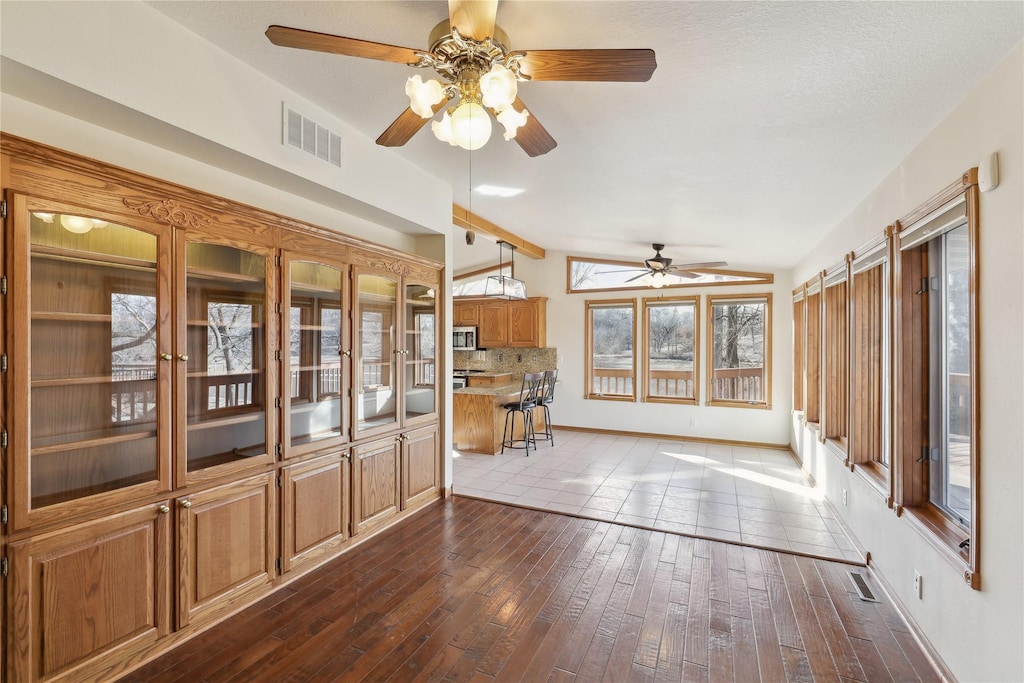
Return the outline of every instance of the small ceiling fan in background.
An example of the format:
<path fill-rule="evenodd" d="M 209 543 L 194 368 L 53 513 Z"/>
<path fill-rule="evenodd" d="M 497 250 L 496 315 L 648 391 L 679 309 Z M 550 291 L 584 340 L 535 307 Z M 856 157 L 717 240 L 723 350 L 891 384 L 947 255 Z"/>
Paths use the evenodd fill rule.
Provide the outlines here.
<path fill-rule="evenodd" d="M 654 243 L 652 247 L 656 252 L 654 256 L 644 261 L 644 268 L 628 269 L 615 272 L 638 272 L 639 274 L 626 280 L 626 282 L 632 282 L 644 278 L 651 278 L 650 286 L 659 287 L 667 283 L 664 276 L 672 276 L 687 279 L 695 279 L 701 277 L 701 273 L 692 272 L 696 269 L 707 269 L 728 266 L 727 262 L 723 261 L 695 262 L 686 263 L 673 266 L 671 258 L 662 256 L 661 251 L 665 248 L 664 244 Z"/>
<path fill-rule="evenodd" d="M 458 100 L 431 128 L 439 139 L 467 149 L 477 149 L 489 139 L 492 115 L 504 127 L 506 139 L 514 139 L 529 156 L 538 156 L 553 150 L 557 143 L 517 96 L 517 81 L 602 81 L 639 82 L 649 80 L 657 65 L 653 49 L 586 49 L 510 50 L 507 34 L 495 24 L 498 0 L 449 0 L 449 18 L 436 25 L 429 35 L 430 47 L 426 51 L 282 26 L 271 25 L 265 33 L 274 45 L 392 62 L 434 70 L 443 79 L 424 82 L 417 74 L 409 79 L 405 88 L 411 104 L 375 141 L 382 146 L 403 146 L 423 125 L 451 101 Z"/>

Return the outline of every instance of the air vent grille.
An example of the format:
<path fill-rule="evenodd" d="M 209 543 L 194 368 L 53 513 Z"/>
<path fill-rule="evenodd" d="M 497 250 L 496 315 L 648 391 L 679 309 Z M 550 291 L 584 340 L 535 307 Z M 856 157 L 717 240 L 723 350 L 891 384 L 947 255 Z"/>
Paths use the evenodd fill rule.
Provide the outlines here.
<path fill-rule="evenodd" d="M 283 121 L 283 144 L 294 147 L 319 158 L 337 167 L 341 168 L 341 140 L 340 136 L 290 108 L 285 103 Z"/>
<path fill-rule="evenodd" d="M 865 578 L 860 572 L 850 571 L 849 574 L 856 590 L 859 596 L 862 601 L 879 602 L 869 587 Z"/>

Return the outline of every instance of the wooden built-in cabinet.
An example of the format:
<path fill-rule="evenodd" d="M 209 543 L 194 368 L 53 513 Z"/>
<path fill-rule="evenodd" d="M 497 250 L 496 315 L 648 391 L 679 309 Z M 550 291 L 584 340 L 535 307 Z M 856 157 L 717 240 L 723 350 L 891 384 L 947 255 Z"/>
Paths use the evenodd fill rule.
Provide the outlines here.
<path fill-rule="evenodd" d="M 453 318 L 464 321 L 475 320 L 475 322 L 455 322 L 454 324 L 476 325 L 478 329 L 477 345 L 481 348 L 492 348 L 515 347 L 537 348 L 544 347 L 546 343 L 546 297 L 534 297 L 526 300 L 509 301 L 497 299 L 457 301 L 453 305 Z"/>
<path fill-rule="evenodd" d="M 443 329 L 437 294 L 442 291 L 441 264 L 389 250 L 293 220 L 4 135 L 0 165 L 5 202 L 3 269 L 9 286 L 0 315 L 6 372 L 2 413 L 10 442 L 4 466 L 4 554 L 10 565 L 2 596 L 5 678 L 10 681 L 110 680 L 347 549 L 354 534 L 362 539 L 442 495 L 438 378 L 437 329 Z"/>

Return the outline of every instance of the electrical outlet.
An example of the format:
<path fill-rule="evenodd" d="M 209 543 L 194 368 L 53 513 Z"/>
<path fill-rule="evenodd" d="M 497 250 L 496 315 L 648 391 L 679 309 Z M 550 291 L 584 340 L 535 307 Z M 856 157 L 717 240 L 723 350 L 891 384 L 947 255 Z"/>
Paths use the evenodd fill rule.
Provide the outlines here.
<path fill-rule="evenodd" d="M 848 504 L 848 499 L 847 490 L 843 488 L 842 493 L 842 502 L 844 506 Z"/>
<path fill-rule="evenodd" d="M 923 587 L 922 585 L 923 581 L 922 576 L 916 569 L 914 572 L 914 592 L 918 600 L 923 600 Z"/>

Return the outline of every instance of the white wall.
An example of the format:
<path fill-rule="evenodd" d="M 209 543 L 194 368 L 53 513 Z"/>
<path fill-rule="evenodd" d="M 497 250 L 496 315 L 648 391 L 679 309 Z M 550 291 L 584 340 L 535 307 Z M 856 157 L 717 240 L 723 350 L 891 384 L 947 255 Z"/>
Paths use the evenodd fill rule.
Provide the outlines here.
<path fill-rule="evenodd" d="M 791 405 L 792 347 L 791 334 L 792 316 L 790 275 L 787 270 L 775 274 L 775 284 L 768 286 L 681 288 L 670 290 L 645 290 L 566 295 L 566 253 L 548 251 L 545 260 L 516 259 L 516 276 L 525 280 L 529 296 L 547 296 L 547 346 L 558 348 L 560 385 L 556 408 L 552 408 L 555 425 L 595 428 L 621 429 L 630 431 L 783 445 L 789 442 Z M 590 300 L 638 298 L 663 296 L 715 295 L 741 293 L 751 294 L 772 293 L 772 408 L 768 410 L 584 399 L 585 383 L 585 301 Z M 701 299 L 700 396 L 704 404 L 707 355 L 706 300 Z M 642 315 L 638 302 L 638 326 Z"/>
<path fill-rule="evenodd" d="M 825 451 L 798 420 L 793 420 L 793 446 L 816 476 L 825 493 L 872 557 L 872 562 L 955 676 L 962 681 L 1024 681 L 1024 518 L 1024 426 L 1024 314 L 1024 190 L 1024 47 L 1020 45 L 845 219 L 794 269 L 793 287 L 882 231 L 889 223 L 912 210 L 995 150 L 999 155 L 1001 182 L 997 189 L 981 195 L 979 250 L 980 333 L 979 520 L 981 591 L 972 590 L 957 571 L 904 519 L 896 518 L 860 476 L 843 468 L 839 459 Z M 923 600 L 913 594 L 913 571 L 923 574 Z M 849 505 L 841 506 L 842 489 L 847 489 Z"/>

